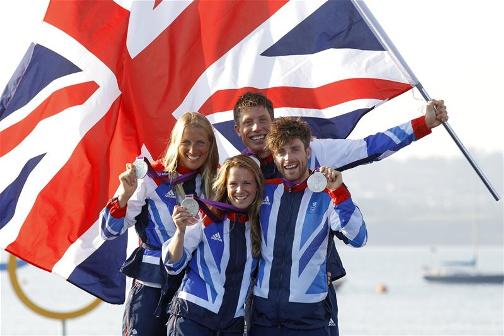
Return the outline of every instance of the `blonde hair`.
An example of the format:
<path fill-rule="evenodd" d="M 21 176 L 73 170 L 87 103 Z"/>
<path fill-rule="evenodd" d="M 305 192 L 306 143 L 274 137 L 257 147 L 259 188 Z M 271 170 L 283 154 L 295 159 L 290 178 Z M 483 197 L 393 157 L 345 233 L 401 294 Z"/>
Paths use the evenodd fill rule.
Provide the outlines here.
<path fill-rule="evenodd" d="M 231 168 L 238 167 L 249 170 L 252 174 L 257 185 L 257 190 L 254 200 L 248 208 L 248 215 L 251 228 L 252 250 L 252 254 L 256 257 L 260 255 L 261 241 L 259 218 L 259 212 L 262 202 L 263 185 L 264 179 L 261 170 L 254 160 L 245 155 L 238 155 L 233 157 L 226 159 L 220 168 L 213 184 L 213 199 L 220 202 L 230 203 L 227 192 L 227 184 L 229 173 Z"/>
<path fill-rule="evenodd" d="M 198 127 L 202 129 L 206 132 L 210 144 L 209 149 L 208 158 L 200 169 L 204 185 L 203 190 L 206 197 L 209 197 L 211 190 L 211 186 L 216 174 L 219 159 L 216 141 L 212 126 L 206 117 L 199 113 L 195 112 L 186 112 L 178 119 L 171 132 L 170 141 L 165 152 L 161 160 L 165 168 L 166 172 L 174 174 L 173 178 L 177 170 L 178 162 L 178 150 L 181 144 L 183 133 L 187 127 Z"/>

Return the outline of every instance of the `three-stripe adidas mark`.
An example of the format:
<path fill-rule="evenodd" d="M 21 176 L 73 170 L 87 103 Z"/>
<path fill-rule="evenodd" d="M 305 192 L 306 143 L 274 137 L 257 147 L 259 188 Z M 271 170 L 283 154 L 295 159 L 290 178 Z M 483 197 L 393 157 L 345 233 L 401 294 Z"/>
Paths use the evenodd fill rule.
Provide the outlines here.
<path fill-rule="evenodd" d="M 213 240 L 217 240 L 215 241 L 223 242 L 221 237 L 219 233 L 219 232 L 216 233 L 211 236 L 212 241 Z"/>

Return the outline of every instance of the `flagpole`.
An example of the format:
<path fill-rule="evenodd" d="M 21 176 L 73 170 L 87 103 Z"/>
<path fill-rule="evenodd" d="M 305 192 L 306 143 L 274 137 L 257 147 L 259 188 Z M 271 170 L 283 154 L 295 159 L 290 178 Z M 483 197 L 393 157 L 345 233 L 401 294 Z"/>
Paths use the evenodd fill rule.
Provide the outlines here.
<path fill-rule="evenodd" d="M 351 0 L 355 7 L 359 12 L 376 37 L 385 48 L 389 50 L 396 64 L 402 71 L 405 74 L 410 78 L 425 100 L 430 102 L 431 98 L 406 62 L 373 15 L 363 0 Z M 500 201 L 500 196 L 490 182 L 464 145 L 462 143 L 452 128 L 447 122 L 442 122 L 443 126 L 456 144 L 486 187 L 496 201 Z"/>

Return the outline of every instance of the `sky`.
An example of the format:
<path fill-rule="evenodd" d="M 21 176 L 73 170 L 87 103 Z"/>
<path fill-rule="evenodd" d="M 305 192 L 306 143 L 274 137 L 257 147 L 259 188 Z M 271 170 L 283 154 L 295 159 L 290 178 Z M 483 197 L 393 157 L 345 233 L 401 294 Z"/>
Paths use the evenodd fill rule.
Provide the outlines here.
<path fill-rule="evenodd" d="M 481 153 L 494 152 L 504 153 L 504 136 L 501 129 L 504 124 L 503 105 L 498 101 L 502 94 L 504 73 L 504 43 L 500 32 L 504 31 L 504 25 L 501 15 L 504 11 L 504 2 L 497 0 L 469 1 L 427 0 L 367 0 L 367 5 L 431 97 L 445 100 L 450 117 L 449 124 L 476 160 Z M 31 41 L 36 23 L 42 20 L 48 1 L 43 0 L 0 1 L 0 36 L 2 47 L 0 62 L 0 91 L 4 88 Z M 406 121 L 422 114 L 423 99 L 418 92 L 411 91 L 383 105 L 362 119 L 349 138 L 360 138 Z M 395 155 L 396 159 L 431 156 L 456 157 L 462 155 L 443 127 L 439 127 L 432 135 Z"/>

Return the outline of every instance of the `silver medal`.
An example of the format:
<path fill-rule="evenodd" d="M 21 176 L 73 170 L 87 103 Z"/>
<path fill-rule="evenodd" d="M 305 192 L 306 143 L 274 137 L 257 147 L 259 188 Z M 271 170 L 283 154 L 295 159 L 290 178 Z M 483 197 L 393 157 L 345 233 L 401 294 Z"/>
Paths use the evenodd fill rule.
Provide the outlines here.
<path fill-rule="evenodd" d="M 138 158 L 134 161 L 133 165 L 135 168 L 135 174 L 137 179 L 141 179 L 144 178 L 147 173 L 148 169 L 147 163 L 145 162 L 143 158 Z"/>
<path fill-rule="evenodd" d="M 313 174 L 308 177 L 307 183 L 308 189 L 312 191 L 313 192 L 320 192 L 324 190 L 326 188 L 327 184 L 327 179 L 322 173 L 318 172 L 314 172 Z"/>
<path fill-rule="evenodd" d="M 182 199 L 181 206 L 182 206 L 187 209 L 187 210 L 192 216 L 196 216 L 198 213 L 199 209 L 199 205 L 197 201 L 193 198 L 189 197 L 186 197 L 183 201 Z"/>

